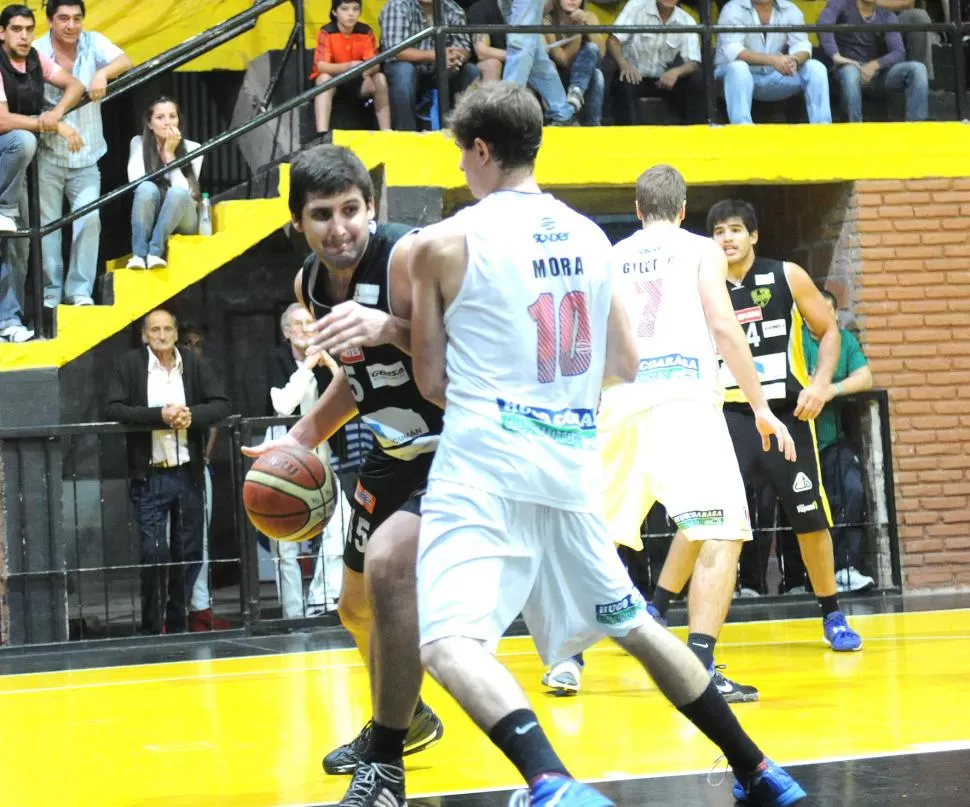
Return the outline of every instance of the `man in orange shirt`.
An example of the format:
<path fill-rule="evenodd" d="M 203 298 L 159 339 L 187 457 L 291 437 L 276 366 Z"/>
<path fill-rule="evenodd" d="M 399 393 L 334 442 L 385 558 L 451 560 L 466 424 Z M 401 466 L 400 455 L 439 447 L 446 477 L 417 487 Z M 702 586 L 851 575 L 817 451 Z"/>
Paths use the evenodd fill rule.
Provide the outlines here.
<path fill-rule="evenodd" d="M 318 85 L 357 66 L 375 55 L 377 51 L 376 40 L 371 27 L 359 21 L 361 10 L 360 0 L 332 0 L 331 21 L 318 32 L 314 60 L 314 69 L 309 77 Z M 321 134 L 329 131 L 333 99 L 336 92 L 346 99 L 358 100 L 373 97 L 378 127 L 382 130 L 390 130 L 390 111 L 386 79 L 378 67 L 373 67 L 361 76 L 322 93 L 314 99 L 316 131 Z"/>

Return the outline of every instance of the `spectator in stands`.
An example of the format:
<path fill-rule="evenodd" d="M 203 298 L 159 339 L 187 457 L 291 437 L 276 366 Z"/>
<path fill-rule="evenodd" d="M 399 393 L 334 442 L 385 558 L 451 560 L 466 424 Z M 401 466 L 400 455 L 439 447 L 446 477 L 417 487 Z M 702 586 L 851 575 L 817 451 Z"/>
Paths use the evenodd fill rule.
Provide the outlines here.
<path fill-rule="evenodd" d="M 678 33 L 662 34 L 620 32 L 612 34 L 608 41 L 608 49 L 619 67 L 619 75 L 614 85 L 615 113 L 616 123 L 633 124 L 638 122 L 637 99 L 641 97 L 660 97 L 670 102 L 687 124 L 703 123 L 706 118 L 704 83 L 701 67 L 701 49 L 699 35 Z M 629 0 L 616 19 L 616 25 L 656 25 L 691 26 L 697 24 L 688 13 L 677 7 L 678 0 Z"/>
<path fill-rule="evenodd" d="M 791 0 L 732 0 L 726 4 L 719 17 L 717 24 L 743 26 L 761 25 L 764 29 L 758 33 L 723 33 L 718 35 L 715 65 L 715 78 L 723 81 L 723 88 L 730 124 L 752 124 L 752 98 L 768 102 L 779 101 L 803 93 L 809 122 L 827 124 L 832 122 L 827 69 L 822 63 L 812 58 L 812 47 L 805 32 L 780 33 L 770 31 L 771 26 L 792 26 L 805 24 L 802 11 Z"/>
<path fill-rule="evenodd" d="M 815 420 L 815 424 L 823 482 L 836 526 L 833 530 L 835 554 L 836 582 L 840 591 L 857 591 L 872 587 L 875 581 L 861 572 L 862 548 L 866 507 L 866 497 L 860 461 L 842 430 L 840 405 L 834 399 L 872 389 L 873 377 L 858 339 L 850 330 L 839 328 L 842 341 L 838 362 L 826 395 L 828 402 Z M 818 339 L 806 323 L 803 327 L 803 346 L 808 373 L 813 374 L 818 363 Z M 822 294 L 837 317 L 839 303 L 831 292 L 823 289 Z"/>
<path fill-rule="evenodd" d="M 331 22 L 319 29 L 314 56 L 314 68 L 309 78 L 318 85 L 374 57 L 377 51 L 376 39 L 370 26 L 360 22 L 361 0 L 332 0 Z M 379 129 L 385 131 L 391 129 L 391 121 L 387 81 L 379 66 L 375 66 L 359 77 L 317 95 L 314 100 L 314 111 L 317 134 L 329 132 L 332 106 L 335 94 L 344 99 L 358 104 L 360 99 L 373 98 L 375 113 Z"/>
<path fill-rule="evenodd" d="M 9 5 L 0 12 L 0 164 L 0 234 L 14 231 L 27 224 L 26 171 L 36 152 L 37 142 L 35 135 L 44 132 L 54 133 L 65 141 L 69 151 L 76 152 L 83 146 L 81 135 L 61 118 L 84 96 L 84 86 L 56 63 L 33 48 L 35 18 L 31 9 L 23 5 Z M 8 238 L 3 246 L 4 255 L 0 267 L 0 341 L 24 343 L 35 334 L 23 324 L 24 296 L 29 244 L 25 238 Z M 45 82 L 65 91 L 53 109 L 43 110 Z"/>
<path fill-rule="evenodd" d="M 921 62 L 907 61 L 902 38 L 898 32 L 845 32 L 835 34 L 822 32 L 819 36 L 822 47 L 834 65 L 838 74 L 843 111 L 849 122 L 862 122 L 862 95 L 881 96 L 903 92 L 905 99 L 905 120 L 910 121 L 922 121 L 928 118 L 928 78 L 925 66 Z M 898 18 L 891 11 L 877 7 L 874 0 L 829 0 L 818 19 L 820 25 L 848 24 L 855 25 L 896 23 Z"/>
<path fill-rule="evenodd" d="M 435 39 L 430 37 L 423 40 L 416 46 L 405 49 L 394 58 L 384 63 L 389 89 L 392 125 L 396 131 L 417 131 L 417 106 L 420 95 L 436 90 L 435 61 Z M 433 23 L 433 0 L 389 0 L 381 10 L 379 18 L 382 32 L 382 49 L 389 49 Z M 471 37 L 466 34 L 448 34 L 446 54 L 450 93 L 453 97 L 465 89 L 480 76 L 478 68 L 469 61 L 471 54 Z M 449 25 L 466 25 L 465 12 L 452 0 L 442 0 L 442 11 L 445 23 Z"/>
<path fill-rule="evenodd" d="M 202 564 L 190 597 L 189 614 L 189 631 L 223 630 L 232 627 L 228 621 L 213 614 L 209 583 L 209 538 L 211 530 L 213 507 L 213 496 L 211 460 L 219 430 L 219 425 L 211 426 L 204 451 L 204 481 L 203 496 L 204 508 L 202 554 Z M 180 329 L 179 347 L 192 352 L 200 362 L 204 360 L 204 347 L 205 339 L 203 331 L 197 326 L 185 324 Z"/>
<path fill-rule="evenodd" d="M 473 49 L 475 60 L 483 81 L 501 81 L 507 57 L 507 36 L 501 32 L 494 34 L 473 34 Z M 506 22 L 501 10 L 498 0 L 478 0 L 468 8 L 467 15 L 468 23 L 476 25 L 502 25 Z"/>
<path fill-rule="evenodd" d="M 130 490 L 141 546 L 142 627 L 147 633 L 180 632 L 187 630 L 187 605 L 202 562 L 203 520 L 204 451 L 209 428 L 230 415 L 230 404 L 218 379 L 205 361 L 199 361 L 192 350 L 178 351 L 178 322 L 170 312 L 162 308 L 151 311 L 144 319 L 141 334 L 145 347 L 133 349 L 119 359 L 109 383 L 105 411 L 106 419 L 151 427 L 155 430 L 129 434 L 127 444 Z M 166 528 L 171 517 L 171 537 L 166 541 Z"/>
<path fill-rule="evenodd" d="M 203 159 L 202 155 L 178 169 L 172 170 L 153 180 L 141 183 L 135 190 L 132 212 L 132 240 L 133 254 L 126 265 L 130 269 L 153 269 L 166 267 L 168 239 L 173 233 L 194 234 L 198 231 L 199 180 Z M 177 102 L 165 96 L 161 96 L 149 104 L 144 117 L 143 133 L 131 139 L 128 164 L 128 180 L 133 181 L 198 148 L 200 144 L 183 138 L 184 121 Z"/>
<path fill-rule="evenodd" d="M 572 35 L 564 34 L 549 34 L 545 36 L 549 54 L 558 70 L 562 84 L 567 87 L 567 101 L 575 110 L 577 115 L 583 109 L 583 119 L 586 124 L 596 126 L 600 124 L 605 90 L 603 74 L 599 66 L 606 47 L 606 35 L 600 34 L 577 33 Z M 598 25 L 599 21 L 595 14 L 585 8 L 585 0 L 554 0 L 554 4 L 544 19 L 545 24 L 578 26 Z"/>
<path fill-rule="evenodd" d="M 65 195 L 72 211 L 95 201 L 100 196 L 101 178 L 97 163 L 108 149 L 103 134 L 100 100 L 105 96 L 107 82 L 131 68 L 132 63 L 123 51 L 101 34 L 83 30 L 86 9 L 83 0 L 48 0 L 46 7 L 49 31 L 34 44 L 37 51 L 54 61 L 86 87 L 91 102 L 66 116 L 65 120 L 79 133 L 85 145 L 78 151 L 72 153 L 63 139 L 51 134 L 41 135 L 38 156 L 41 220 L 46 224 L 61 217 Z M 51 308 L 64 301 L 74 305 L 91 305 L 98 264 L 100 228 L 100 213 L 96 210 L 73 222 L 69 267 L 65 278 L 62 251 L 62 230 L 55 230 L 43 238 L 43 262 L 45 279 L 44 304 Z M 46 107 L 56 107 L 64 93 L 49 85 L 45 90 Z"/>
<path fill-rule="evenodd" d="M 933 82 L 934 72 L 932 49 L 938 35 L 931 31 L 912 31 L 902 34 L 906 53 L 910 60 L 922 63 L 926 68 L 928 81 Z M 887 9 L 895 13 L 900 24 L 913 26 L 933 23 L 932 19 L 925 9 L 915 7 L 915 0 L 876 0 L 876 6 Z M 950 13 L 949 0 L 942 0 L 941 5 L 945 22 L 949 22 Z"/>
<path fill-rule="evenodd" d="M 553 125 L 571 125 L 575 116 L 576 108 L 568 102 L 564 86 L 556 66 L 545 47 L 542 35 L 529 33 L 525 34 L 512 33 L 507 36 L 507 51 L 502 78 L 533 89 L 543 102 L 546 121 Z M 546 9 L 552 0 L 502 0 L 502 13 L 513 26 L 536 26 L 541 24 Z"/>
<path fill-rule="evenodd" d="M 325 350 L 307 357 L 306 329 L 314 321 L 311 312 L 300 303 L 293 303 L 283 312 L 280 326 L 285 341 L 270 353 L 268 370 L 270 414 L 284 416 L 308 413 L 332 379 L 335 366 Z M 330 556 L 335 567 L 342 570 L 342 556 L 344 529 L 350 522 L 349 504 L 341 493 L 339 481 L 335 479 L 337 498 L 335 513 L 319 541 L 314 573 L 307 599 L 307 615 L 312 616 L 325 612 L 328 587 L 333 599 L 339 589 L 331 578 L 325 586 L 326 556 Z M 300 543 L 271 541 L 271 549 L 278 558 L 277 580 L 284 618 L 292 619 L 304 616 L 302 571 L 298 559 Z M 315 449 L 322 463 L 331 464 L 331 447 L 325 441 Z M 268 440 L 282 437 L 286 432 L 285 426 L 276 426 L 267 436 Z"/>

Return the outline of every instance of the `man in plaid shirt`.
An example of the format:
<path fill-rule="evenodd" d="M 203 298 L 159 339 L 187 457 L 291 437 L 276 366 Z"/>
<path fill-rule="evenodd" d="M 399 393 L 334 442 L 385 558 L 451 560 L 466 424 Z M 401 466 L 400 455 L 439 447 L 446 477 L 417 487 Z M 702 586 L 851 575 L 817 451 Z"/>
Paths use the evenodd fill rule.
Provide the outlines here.
<path fill-rule="evenodd" d="M 418 98 L 436 86 L 434 38 L 429 36 L 416 46 L 408 48 L 383 64 L 389 87 L 392 128 L 401 131 L 417 131 L 416 109 Z M 386 50 L 433 24 L 432 0 L 388 0 L 379 17 L 382 34 L 381 47 Z M 447 65 L 449 76 L 449 88 L 452 99 L 480 76 L 477 66 L 469 62 L 471 55 L 471 36 L 466 34 L 449 34 L 447 40 Z M 450 25 L 466 25 L 465 12 L 452 0 L 442 0 L 444 23 Z"/>

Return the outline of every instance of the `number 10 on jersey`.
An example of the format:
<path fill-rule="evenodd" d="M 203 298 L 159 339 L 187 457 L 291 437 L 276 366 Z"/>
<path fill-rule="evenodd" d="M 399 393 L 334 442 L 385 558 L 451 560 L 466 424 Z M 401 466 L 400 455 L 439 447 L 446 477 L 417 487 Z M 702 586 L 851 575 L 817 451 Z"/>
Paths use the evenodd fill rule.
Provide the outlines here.
<path fill-rule="evenodd" d="M 537 374 L 539 383 L 549 383 L 555 380 L 557 364 L 562 376 L 576 376 L 586 372 L 591 364 L 591 342 L 589 309 L 586 294 L 580 291 L 571 291 L 564 295 L 560 301 L 557 313 L 553 293 L 542 293 L 527 309 L 537 328 Z"/>

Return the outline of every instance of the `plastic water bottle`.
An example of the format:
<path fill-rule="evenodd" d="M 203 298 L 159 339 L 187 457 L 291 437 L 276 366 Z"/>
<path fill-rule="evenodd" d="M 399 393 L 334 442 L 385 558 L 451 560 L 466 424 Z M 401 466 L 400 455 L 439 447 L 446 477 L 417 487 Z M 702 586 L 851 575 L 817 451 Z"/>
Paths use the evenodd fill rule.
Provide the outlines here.
<path fill-rule="evenodd" d="M 212 226 L 211 205 L 208 193 L 203 193 L 202 196 L 199 220 L 198 234 L 204 236 L 212 236 Z"/>

